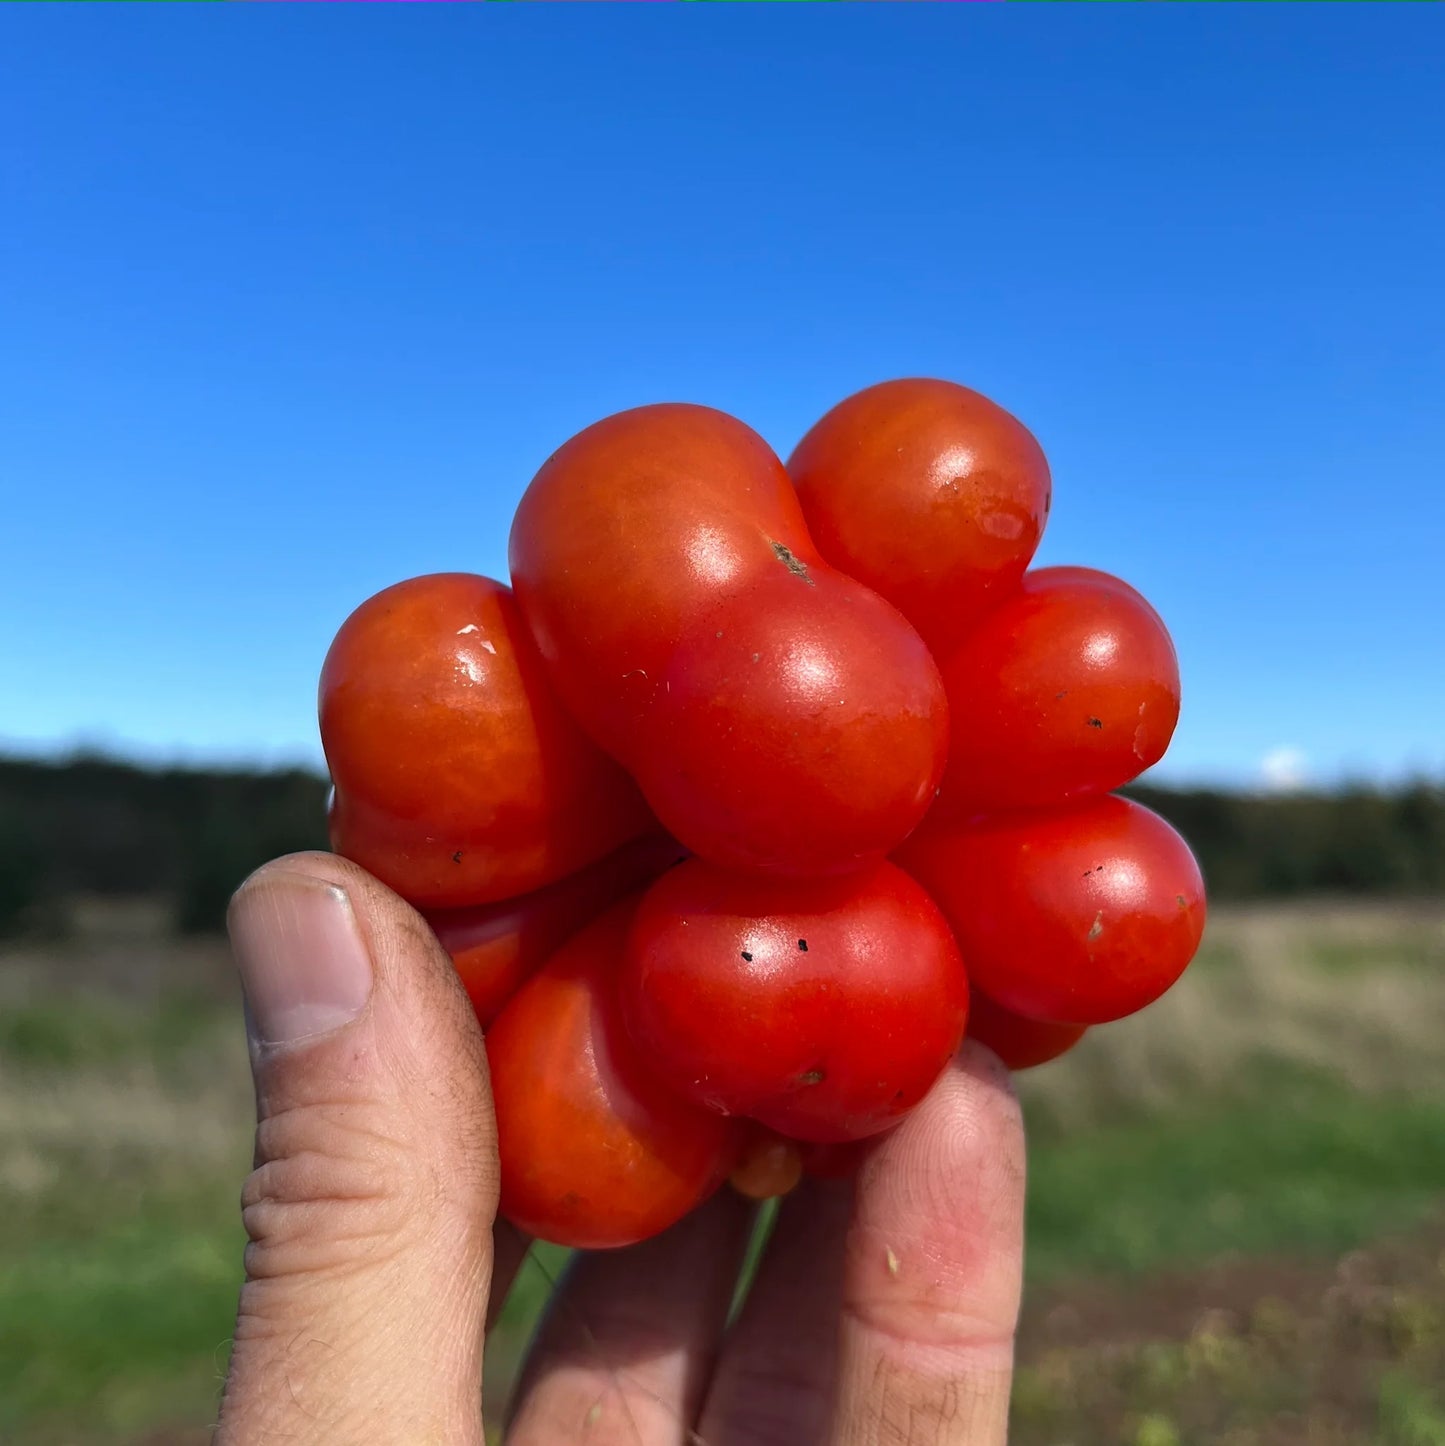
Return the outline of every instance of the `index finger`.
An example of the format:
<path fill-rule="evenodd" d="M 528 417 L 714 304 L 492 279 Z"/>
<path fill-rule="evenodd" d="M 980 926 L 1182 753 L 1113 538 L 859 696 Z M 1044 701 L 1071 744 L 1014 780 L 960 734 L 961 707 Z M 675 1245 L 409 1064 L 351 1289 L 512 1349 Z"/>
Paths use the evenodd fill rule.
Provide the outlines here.
<path fill-rule="evenodd" d="M 882 1446 L 903 1442 L 926 1446 L 993 1446 L 1006 1440 L 1014 1336 L 1020 1300 L 1023 1245 L 1024 1157 L 1021 1115 L 1005 1069 L 990 1052 L 969 1042 L 924 1102 L 871 1154 L 861 1172 L 845 1256 L 837 1407 L 831 1439 L 836 1446 Z"/>

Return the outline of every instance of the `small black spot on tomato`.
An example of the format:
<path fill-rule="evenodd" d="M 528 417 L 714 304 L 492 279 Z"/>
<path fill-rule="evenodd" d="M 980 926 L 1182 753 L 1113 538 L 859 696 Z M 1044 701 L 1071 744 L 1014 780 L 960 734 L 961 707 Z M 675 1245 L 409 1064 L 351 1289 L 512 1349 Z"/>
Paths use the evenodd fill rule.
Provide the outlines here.
<path fill-rule="evenodd" d="M 798 948 L 800 952 L 808 952 L 807 940 L 801 938 L 798 941 Z"/>
<path fill-rule="evenodd" d="M 1102 729 L 1103 723 L 1101 719 L 1091 716 L 1088 720 L 1088 726 L 1095 729 Z"/>
<path fill-rule="evenodd" d="M 463 850 L 457 850 L 451 855 L 453 864 L 459 864 L 462 860 L 463 854 Z"/>
<path fill-rule="evenodd" d="M 745 950 L 741 952 L 741 958 L 746 962 L 753 962 L 753 954 L 750 952 Z"/>

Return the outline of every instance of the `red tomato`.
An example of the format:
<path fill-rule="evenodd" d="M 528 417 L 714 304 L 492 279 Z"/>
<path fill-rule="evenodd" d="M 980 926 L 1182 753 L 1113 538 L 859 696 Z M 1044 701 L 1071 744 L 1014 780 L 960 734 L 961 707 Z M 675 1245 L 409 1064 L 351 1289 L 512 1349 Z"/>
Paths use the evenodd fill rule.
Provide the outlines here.
<path fill-rule="evenodd" d="M 508 587 L 468 574 L 437 574 L 396 584 L 361 604 L 339 630 L 323 666 L 319 699 L 322 740 L 336 788 L 331 814 L 332 845 L 413 903 L 428 907 L 461 906 L 503 900 L 545 885 L 599 858 L 649 825 L 644 804 L 623 772 L 593 745 L 558 705 Z"/>
<path fill-rule="evenodd" d="M 1178 721 L 1180 694 L 1178 665 L 1172 642 L 1158 614 L 1131 586 L 1110 575 L 1081 567 L 1041 569 L 1026 576 L 1019 591 L 987 615 L 941 665 L 950 700 L 953 740 L 939 807 L 952 814 L 1052 805 L 1117 788 L 1160 760 Z"/>
<path fill-rule="evenodd" d="M 981 612 L 1016 586 L 1038 545 L 1049 509 L 1051 486 L 1048 464 L 1036 439 L 1017 419 L 978 393 L 949 381 L 905 378 L 869 387 L 835 406 L 801 440 L 787 464 L 819 551 L 834 565 L 895 604 L 940 656 Z"/>
<path fill-rule="evenodd" d="M 623 1014 L 633 1038 L 653 1069 L 679 1094 L 724 1113 L 748 1116 L 795 1140 L 832 1141 L 860 1138 L 881 1131 L 912 1108 L 930 1088 L 960 1044 L 967 1016 L 968 984 L 957 947 L 939 910 L 918 885 L 890 863 L 848 878 L 789 882 L 750 878 L 693 859 L 666 873 L 643 895 L 619 983 Z"/>
<path fill-rule="evenodd" d="M 451 956 L 484 1030 L 525 979 L 570 937 L 599 914 L 686 856 L 673 839 L 655 835 L 638 839 L 575 874 L 518 898 L 473 908 L 427 912 L 426 917 L 442 945 Z"/>
<path fill-rule="evenodd" d="M 518 598 L 560 695 L 589 732 L 633 773 L 665 829 L 698 855 L 739 869 L 805 875 L 842 871 L 877 859 L 911 831 L 932 801 L 944 761 L 947 707 L 935 664 L 919 637 L 889 603 L 821 562 L 784 468 L 762 440 L 742 423 L 711 409 L 680 404 L 646 407 L 612 416 L 574 437 L 545 463 L 521 500 L 511 535 L 511 565 Z"/>
<path fill-rule="evenodd" d="M 1028 1019 L 1002 1007 L 976 989 L 971 994 L 967 1035 L 992 1050 L 1009 1069 L 1017 1071 L 1037 1066 L 1057 1058 L 1073 1047 L 1086 1033 L 1086 1026 Z"/>
<path fill-rule="evenodd" d="M 804 1174 L 811 1178 L 831 1180 L 842 1180 L 856 1177 L 868 1154 L 882 1135 L 877 1135 L 860 1140 L 829 1143 L 802 1143 L 800 1147 L 801 1164 Z"/>
<path fill-rule="evenodd" d="M 1164 993 L 1182 973 L 1197 949 L 1205 921 L 1205 896 L 1198 866 L 1185 841 L 1162 818 L 1135 802 L 1113 795 L 1063 809 L 977 819 L 953 826 L 929 823 L 900 849 L 897 860 L 928 889 L 950 922 L 977 988 L 1005 1008 L 1028 1018 L 1083 1025 L 1103 1023 L 1136 1012 Z"/>
<path fill-rule="evenodd" d="M 760 1126 L 754 1126 L 747 1137 L 737 1164 L 729 1176 L 730 1185 L 741 1194 L 753 1200 L 765 1200 L 779 1197 L 790 1192 L 800 1181 L 803 1171 L 800 1145 Z"/>
<path fill-rule="evenodd" d="M 696 1106 L 662 1086 L 641 1066 L 618 1017 L 614 987 L 636 902 L 628 899 L 576 935 L 527 981 L 501 1012 L 486 1037 L 500 1150 L 502 1215 L 528 1234 L 561 1245 L 591 1249 L 623 1246 L 650 1237 L 677 1221 L 713 1192 L 733 1167 L 741 1141 L 738 1123 Z"/>

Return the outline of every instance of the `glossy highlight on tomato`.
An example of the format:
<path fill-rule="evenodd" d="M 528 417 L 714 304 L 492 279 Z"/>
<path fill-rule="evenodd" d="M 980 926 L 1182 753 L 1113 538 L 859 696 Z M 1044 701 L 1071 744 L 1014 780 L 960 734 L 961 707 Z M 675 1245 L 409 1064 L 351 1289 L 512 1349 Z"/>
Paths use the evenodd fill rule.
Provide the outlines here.
<path fill-rule="evenodd" d="M 740 870 L 803 876 L 845 871 L 879 859 L 915 827 L 932 801 L 946 759 L 947 705 L 935 663 L 919 636 L 889 603 L 826 564 L 812 543 L 786 470 L 760 437 L 737 420 L 705 407 L 667 403 L 621 413 L 587 428 L 549 457 L 522 497 L 510 537 L 511 572 L 521 606 L 560 696 L 593 737 L 629 769 L 664 828 L 702 858 Z"/>
<path fill-rule="evenodd" d="M 873 385 L 836 404 L 801 440 L 787 463 L 818 550 L 834 565 L 892 602 L 941 656 L 987 608 L 1016 587 L 1038 545 L 1050 507 L 1051 479 L 1044 453 L 1027 427 L 987 397 L 953 382 L 910 377 Z"/>
<path fill-rule="evenodd" d="M 555 1243 L 589 1250 L 625 1246 L 658 1234 L 712 1194 L 733 1168 L 742 1144 L 741 1126 L 668 1090 L 644 1068 L 617 1015 L 615 981 L 636 904 L 628 899 L 577 934 L 522 986 L 500 1013 L 487 1037 L 501 1164 L 501 1213 L 523 1232 Z"/>
<path fill-rule="evenodd" d="M 420 907 L 445 908 L 494 902 L 546 885 L 598 859 L 652 824 L 639 795 L 624 773 L 593 744 L 558 704 L 508 587 L 484 577 L 450 572 L 420 577 L 386 588 L 356 609 L 339 630 L 323 666 L 319 692 L 320 735 L 336 789 L 330 815 L 333 846 Z"/>
<path fill-rule="evenodd" d="M 1171 739 L 1181 706 L 1179 672 L 1173 643 L 1157 613 L 1132 586 L 1109 574 L 1081 567 L 1054 567 L 1027 574 L 1017 592 L 988 614 L 941 664 L 951 704 L 952 742 L 939 810 L 956 814 L 1046 806 L 1117 788 L 1160 760 Z"/>
<path fill-rule="evenodd" d="M 1205 922 L 1204 884 L 1189 846 L 1167 822 L 1137 802 L 1113 795 L 1056 810 L 985 817 L 957 825 L 930 825 L 913 836 L 897 855 L 898 862 L 927 888 L 949 920 L 977 988 L 1006 1009 L 1030 1019 L 1080 1025 L 1100 1024 L 1132 1014 L 1157 999 L 1179 978 L 1197 950 Z"/>
<path fill-rule="evenodd" d="M 916 882 L 890 863 L 844 879 L 782 881 L 747 878 L 694 859 L 671 870 L 648 889 L 637 912 L 619 985 L 623 1015 L 632 1038 L 652 1069 L 678 1094 L 718 1111 L 752 1118 L 793 1139 L 824 1142 L 861 1138 L 884 1130 L 923 1098 L 964 1037 L 969 986 L 958 948 L 940 911 Z"/>
<path fill-rule="evenodd" d="M 517 898 L 472 908 L 428 912 L 425 917 L 451 958 L 484 1030 L 523 982 L 570 937 L 604 911 L 687 856 L 680 846 L 664 835 L 650 835 L 634 841 L 575 874 Z"/>

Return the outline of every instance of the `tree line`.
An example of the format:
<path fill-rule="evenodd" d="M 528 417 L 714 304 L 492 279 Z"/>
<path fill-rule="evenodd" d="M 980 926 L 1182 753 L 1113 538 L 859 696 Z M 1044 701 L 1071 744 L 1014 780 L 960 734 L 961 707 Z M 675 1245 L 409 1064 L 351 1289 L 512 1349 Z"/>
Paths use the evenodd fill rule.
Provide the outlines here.
<path fill-rule="evenodd" d="M 219 929 L 230 892 L 253 867 L 281 853 L 326 846 L 326 779 L 302 769 L 268 771 L 146 767 L 98 756 L 54 762 L 0 758 L 0 933 L 63 927 L 65 900 L 78 894 L 161 895 L 173 900 L 176 927 L 183 932 Z M 1214 898 L 1243 899 L 1322 893 L 1417 895 L 1445 891 L 1445 786 L 1423 781 L 1391 789 L 1359 787 L 1278 795 L 1136 786 L 1127 791 L 1179 827 L 1195 848 Z"/>

